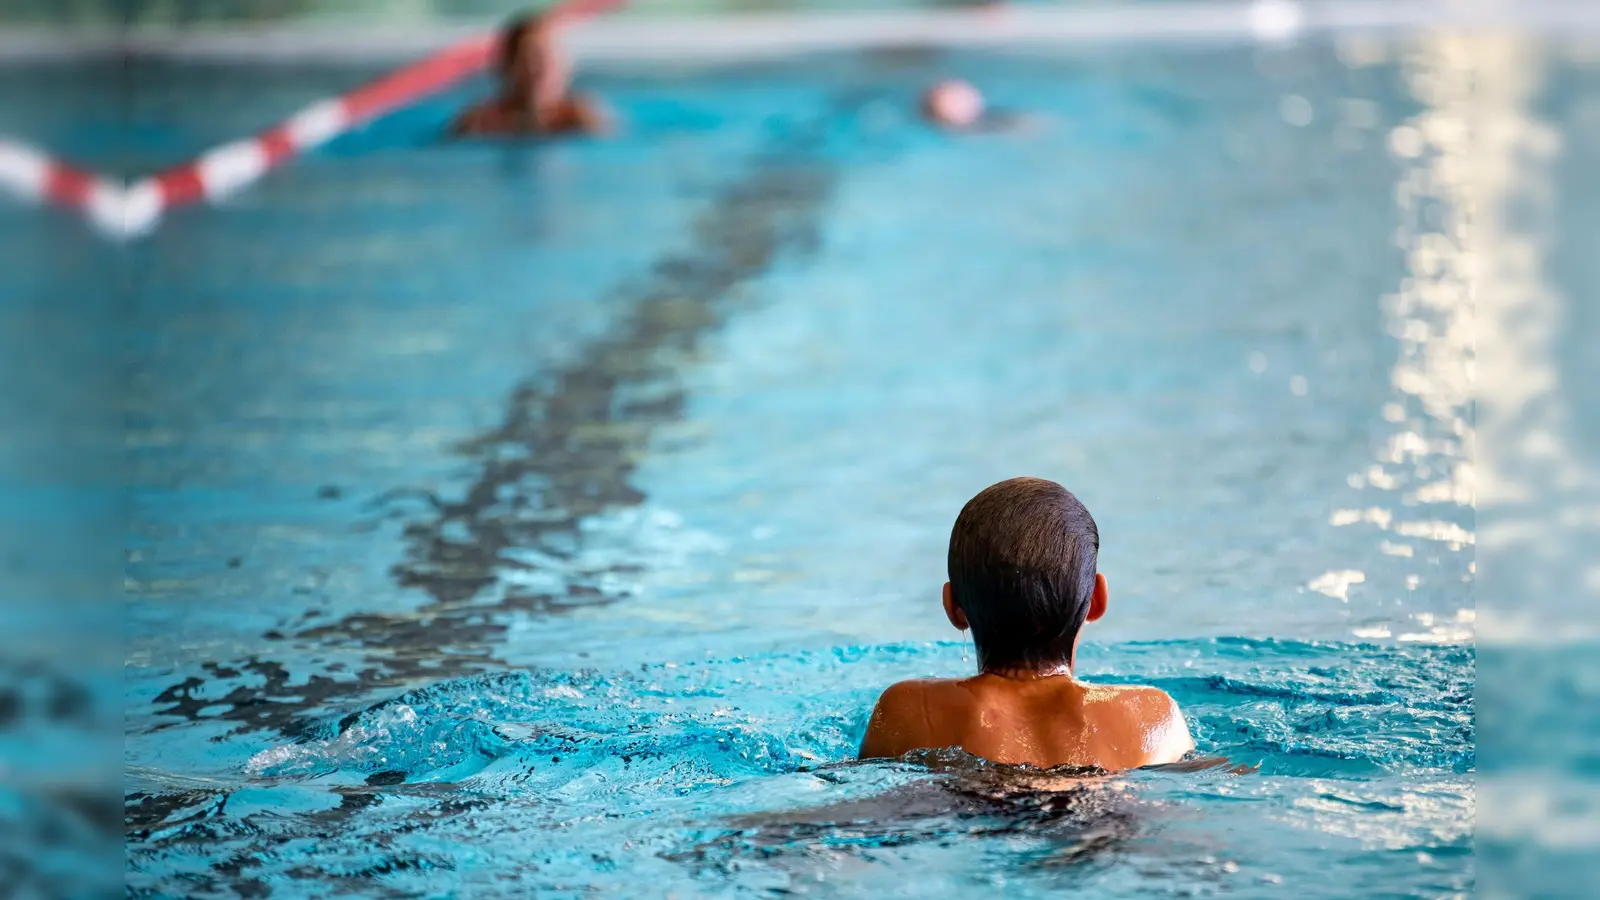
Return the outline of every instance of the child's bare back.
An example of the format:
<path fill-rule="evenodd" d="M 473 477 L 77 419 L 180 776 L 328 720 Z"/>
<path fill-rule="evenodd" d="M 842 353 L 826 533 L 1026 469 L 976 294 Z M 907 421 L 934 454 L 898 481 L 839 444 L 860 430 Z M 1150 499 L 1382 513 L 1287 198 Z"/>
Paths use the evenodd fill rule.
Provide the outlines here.
<path fill-rule="evenodd" d="M 1032 677 L 985 673 L 969 679 L 930 679 L 900 682 L 886 690 L 876 706 L 861 751 L 862 757 L 893 757 L 918 748 L 955 747 L 999 763 L 1029 763 L 1042 768 L 1057 766 L 1093 766 L 1112 771 L 1177 761 L 1194 746 L 1176 703 L 1164 692 L 1153 687 L 1092 685 L 1074 679 L 1068 674 Z"/>
<path fill-rule="evenodd" d="M 1054 766 L 1090 766 L 1116 771 L 1177 761 L 1195 747 L 1177 704 L 1159 688 L 1130 685 L 1096 685 L 1077 680 L 1071 673 L 1082 625 L 1104 616 L 1108 600 L 1107 582 L 1095 569 L 1099 534 L 1090 514 L 1064 487 L 1038 479 L 1012 479 L 985 490 L 966 505 L 957 521 L 950 546 L 950 582 L 944 587 L 945 612 L 956 629 L 972 628 L 981 674 L 967 679 L 925 679 L 900 682 L 885 690 L 874 709 L 861 750 L 862 758 L 894 757 L 916 749 L 955 747 L 996 762 Z"/>

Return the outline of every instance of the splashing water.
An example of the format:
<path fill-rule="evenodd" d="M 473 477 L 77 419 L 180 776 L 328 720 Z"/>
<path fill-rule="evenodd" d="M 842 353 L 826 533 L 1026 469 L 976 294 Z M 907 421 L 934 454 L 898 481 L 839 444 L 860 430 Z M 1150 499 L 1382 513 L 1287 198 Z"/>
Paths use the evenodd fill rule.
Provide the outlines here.
<path fill-rule="evenodd" d="M 861 886 L 911 878 L 921 892 L 964 884 L 947 863 L 924 873 L 916 865 L 963 836 L 961 855 L 1011 861 L 996 868 L 1021 891 L 1044 891 L 1066 884 L 1114 886 L 1132 873 L 1192 868 L 1265 890 L 1306 859 L 1293 851 L 1308 843 L 1351 854 L 1366 848 L 1411 852 L 1386 876 L 1456 883 L 1467 877 L 1459 864 L 1417 867 L 1415 854 L 1451 861 L 1470 847 L 1474 653 L 1470 648 L 1220 639 L 1135 643 L 1085 649 L 1092 666 L 1167 689 L 1184 705 L 1204 757 L 1227 756 L 1230 765 L 1143 771 L 1110 777 L 996 766 L 950 751 L 892 762 L 852 762 L 875 692 L 889 681 L 951 666 L 961 644 L 900 644 L 645 666 L 635 671 L 510 671 L 442 682 L 316 725 L 300 741 L 263 746 L 237 775 L 205 791 L 149 791 L 144 800 L 165 812 L 129 832 L 134 884 L 186 884 L 194 894 L 225 893 L 248 881 L 294 878 L 297 890 L 337 892 L 352 879 L 377 879 L 398 891 L 561 889 L 568 885 L 676 885 L 683 893 L 800 885 L 848 876 Z M 1216 837 L 1233 829 L 1260 829 L 1264 813 L 1280 833 L 1258 847 Z"/>

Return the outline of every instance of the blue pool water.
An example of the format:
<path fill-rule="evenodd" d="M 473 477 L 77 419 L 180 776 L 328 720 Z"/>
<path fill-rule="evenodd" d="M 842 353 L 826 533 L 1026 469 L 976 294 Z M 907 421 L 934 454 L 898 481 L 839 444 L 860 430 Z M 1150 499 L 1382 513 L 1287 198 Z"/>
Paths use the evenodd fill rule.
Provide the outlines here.
<path fill-rule="evenodd" d="M 1472 651 L 1462 647 L 1378 647 L 1338 643 L 1221 639 L 1130 643 L 1101 648 L 1096 660 L 1113 678 L 1159 684 L 1184 703 L 1201 746 L 1261 762 L 1261 772 L 1146 773 L 1105 783 L 1042 778 L 1031 790 L 1006 773 L 954 754 L 910 762 L 849 764 L 875 693 L 890 679 L 962 669 L 958 644 L 891 643 L 646 664 L 625 670 L 523 669 L 439 682 L 307 727 L 298 742 L 269 745 L 242 764 L 229 793 L 193 781 L 133 799 L 133 868 L 203 892 L 238 887 L 238 879 L 338 892 L 384 886 L 458 892 L 541 890 L 692 895 L 737 890 L 939 895 L 994 885 L 1026 893 L 1075 886 L 1136 894 L 1183 884 L 1267 894 L 1294 882 L 1319 895 L 1386 892 L 1438 895 L 1467 887 L 1471 845 Z M 1320 883 L 1330 865 L 1342 873 L 1339 885 Z"/>
<path fill-rule="evenodd" d="M 480 84 L 387 118 L 214 209 L 184 210 L 119 256 L 134 303 L 124 311 L 130 504 L 124 632 L 126 875 L 131 893 L 173 896 L 957 895 L 1000 887 L 1009 895 L 1444 896 L 1473 890 L 1475 626 L 1470 301 L 1451 279 L 1476 261 L 1453 227 L 1482 197 L 1453 192 L 1449 52 L 1368 44 L 1077 49 L 1057 54 L 875 53 L 727 67 L 615 68 L 589 76 L 629 125 L 617 139 L 528 147 L 435 141 L 438 127 Z M 861 765 L 851 761 L 875 693 L 895 679 L 971 670 L 937 603 L 947 528 L 972 492 L 1017 473 L 1055 478 L 1077 491 L 1099 518 L 1113 607 L 1086 635 L 1085 675 L 1162 686 L 1183 704 L 1202 752 L 1232 765 L 1084 780 L 993 767 L 952 753 Z M 99 166 L 133 172 L 176 161 L 371 73 L 142 65 L 132 141 L 98 151 L 92 118 L 59 136 Z M 1032 120 L 1019 133 L 957 139 L 926 132 L 906 111 L 918 85 L 957 71 Z M 1561 166 L 1586 167 L 1575 102 L 1594 72 L 1552 61 L 1542 118 L 1574 133 Z"/>

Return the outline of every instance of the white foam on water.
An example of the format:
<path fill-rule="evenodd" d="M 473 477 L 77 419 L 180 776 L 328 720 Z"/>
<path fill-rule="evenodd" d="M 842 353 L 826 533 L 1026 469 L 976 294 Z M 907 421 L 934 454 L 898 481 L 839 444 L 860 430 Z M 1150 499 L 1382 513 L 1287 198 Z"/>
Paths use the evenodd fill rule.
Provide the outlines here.
<path fill-rule="evenodd" d="M 364 715 L 335 737 L 325 740 L 283 745 L 266 749 L 255 754 L 246 765 L 246 772 L 253 776 L 277 776 L 314 773 L 342 767 L 369 767 L 383 764 L 382 744 L 407 744 L 400 732 L 415 731 L 421 723 L 413 707 L 402 704 L 395 704 L 370 714 Z"/>

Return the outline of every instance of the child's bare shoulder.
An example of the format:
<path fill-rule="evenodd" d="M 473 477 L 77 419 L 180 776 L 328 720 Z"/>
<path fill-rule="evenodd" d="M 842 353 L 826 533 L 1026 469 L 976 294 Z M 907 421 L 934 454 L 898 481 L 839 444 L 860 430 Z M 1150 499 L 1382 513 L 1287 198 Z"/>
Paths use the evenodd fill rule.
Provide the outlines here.
<path fill-rule="evenodd" d="M 1166 691 L 1150 685 L 1130 684 L 1097 685 L 1095 689 L 1111 692 L 1116 702 L 1142 707 L 1157 708 L 1175 705 L 1175 701 Z"/>
<path fill-rule="evenodd" d="M 871 715 L 861 751 L 862 758 L 899 756 L 909 750 L 942 745 L 935 742 L 937 733 L 959 682 L 951 679 L 908 679 L 893 684 L 880 695 Z"/>
<path fill-rule="evenodd" d="M 1175 762 L 1195 747 L 1182 712 L 1175 699 L 1165 691 L 1149 685 L 1111 685 L 1096 688 L 1096 692 L 1106 691 L 1099 699 L 1115 706 L 1115 715 L 1138 729 L 1141 736 L 1141 743 L 1148 755 L 1145 765 Z"/>
<path fill-rule="evenodd" d="M 944 678 L 920 678 L 900 681 L 893 684 L 883 691 L 878 700 L 878 707 L 897 709 L 912 707 L 923 708 L 927 703 L 944 701 L 960 693 L 961 680 Z"/>
<path fill-rule="evenodd" d="M 1142 721 L 1158 721 L 1181 715 L 1176 702 L 1167 692 L 1154 686 L 1134 684 L 1097 685 L 1088 692 L 1086 699 L 1089 703 L 1103 703 L 1113 706 L 1123 713 L 1137 718 Z"/>

